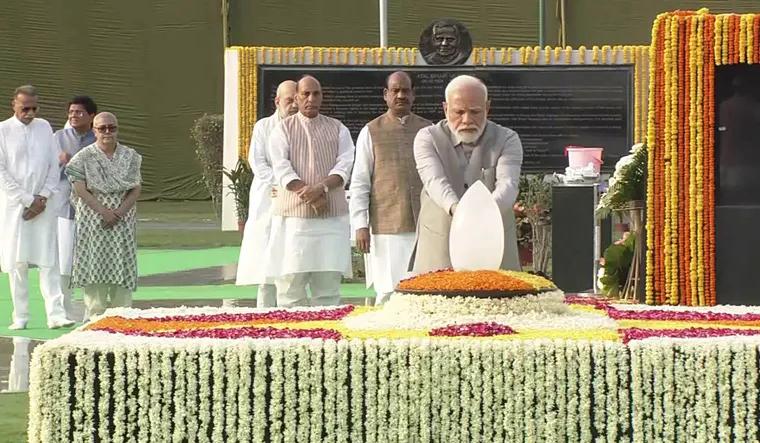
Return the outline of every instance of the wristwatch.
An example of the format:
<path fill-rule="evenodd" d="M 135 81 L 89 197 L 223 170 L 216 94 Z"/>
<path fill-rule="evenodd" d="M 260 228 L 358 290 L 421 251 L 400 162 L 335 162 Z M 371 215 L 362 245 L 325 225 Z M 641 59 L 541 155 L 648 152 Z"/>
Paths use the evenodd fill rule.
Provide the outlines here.
<path fill-rule="evenodd" d="M 329 193 L 329 187 L 324 183 L 322 183 L 323 188 L 325 196 L 326 195 Z"/>

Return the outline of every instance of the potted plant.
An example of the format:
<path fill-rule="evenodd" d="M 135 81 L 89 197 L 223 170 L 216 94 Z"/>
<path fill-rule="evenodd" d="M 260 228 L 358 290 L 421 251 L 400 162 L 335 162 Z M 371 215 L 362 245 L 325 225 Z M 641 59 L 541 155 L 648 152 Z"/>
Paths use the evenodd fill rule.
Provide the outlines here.
<path fill-rule="evenodd" d="M 541 175 L 523 175 L 520 179 L 520 190 L 519 201 L 516 207 L 518 216 L 516 220 L 518 232 L 518 243 L 522 237 L 524 243 L 527 238 L 526 223 L 530 227 L 529 231 L 533 272 L 545 275 L 549 274 L 549 262 L 551 255 L 551 202 L 552 182 Z"/>
<path fill-rule="evenodd" d="M 227 187 L 229 193 L 233 194 L 235 200 L 236 212 L 238 219 L 238 228 L 241 233 L 243 230 L 248 216 L 249 202 L 249 197 L 250 189 L 253 178 L 253 174 L 251 169 L 246 160 L 242 159 L 238 160 L 236 167 L 232 170 L 224 169 L 222 173 L 231 181 Z"/>
<path fill-rule="evenodd" d="M 217 218 L 221 215 L 222 183 L 222 176 L 218 173 L 222 170 L 223 152 L 223 115 L 214 114 L 214 115 L 205 114 L 196 120 L 191 128 L 191 137 L 196 144 L 195 153 L 201 167 L 203 184 L 210 194 Z"/>
<path fill-rule="evenodd" d="M 644 200 L 646 196 L 648 154 L 646 145 L 640 143 L 633 146 L 629 155 L 622 157 L 617 163 L 613 175 L 610 179 L 607 192 L 603 194 L 596 210 L 597 217 L 604 218 L 615 212 L 622 222 L 624 218 L 630 221 L 630 233 L 625 235 L 622 241 L 612 245 L 605 251 L 603 268 L 599 270 L 600 276 L 607 275 L 607 284 L 600 285 L 605 294 L 614 296 L 619 294 L 622 298 L 633 299 L 637 297 L 641 277 L 639 272 L 643 249 L 640 241 L 643 237 L 643 224 Z M 616 260 L 610 264 L 607 258 L 609 251 L 614 258 L 627 258 L 622 252 L 621 247 L 631 250 L 631 260 Z M 612 284 L 613 275 L 626 277 L 621 291 Z M 615 267 L 626 266 L 626 272 L 615 269 L 607 270 L 608 266 Z"/>

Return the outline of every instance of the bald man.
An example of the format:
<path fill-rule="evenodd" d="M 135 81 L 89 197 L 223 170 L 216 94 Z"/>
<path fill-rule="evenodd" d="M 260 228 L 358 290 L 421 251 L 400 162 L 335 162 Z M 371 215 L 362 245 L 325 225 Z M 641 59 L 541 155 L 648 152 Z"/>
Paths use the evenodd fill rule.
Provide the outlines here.
<path fill-rule="evenodd" d="M 358 249 L 365 254 L 365 266 L 368 286 L 373 285 L 376 293 L 376 304 L 382 304 L 389 298 L 398 283 L 407 273 L 407 266 L 414 246 L 416 222 L 419 211 L 422 185 L 414 162 L 413 141 L 418 131 L 432 123 L 410 111 L 415 99 L 412 77 L 402 71 L 397 71 L 387 77 L 383 95 L 388 108 L 387 112 L 368 123 L 361 131 L 357 139 L 356 158 L 352 174 L 350 208 L 352 227 L 355 231 Z"/>
<path fill-rule="evenodd" d="M 266 279 L 265 266 L 269 259 L 266 254 L 271 228 L 272 189 L 276 186 L 270 155 L 268 151 L 269 138 L 274 128 L 284 119 L 296 113 L 298 109 L 295 101 L 297 85 L 295 81 L 288 80 L 279 84 L 276 92 L 275 103 L 276 109 L 273 114 L 258 121 L 254 126 L 250 144 L 248 160 L 254 175 L 250 190 L 248 218 L 246 222 L 239 258 L 236 285 L 249 285 L 258 284 L 257 307 L 276 307 L 276 289 L 272 278 Z"/>
<path fill-rule="evenodd" d="M 492 122 L 487 118 L 490 105 L 487 87 L 477 78 L 467 75 L 462 75 L 453 79 L 446 87 L 443 108 L 446 118 L 437 124 L 420 130 L 414 140 L 414 152 L 416 164 L 423 186 L 415 252 L 413 259 L 413 271 L 418 274 L 451 267 L 449 248 L 449 235 L 452 217 L 456 211 L 460 199 L 468 187 L 479 180 L 490 190 L 501 212 L 505 235 L 504 253 L 500 267 L 504 269 L 519 270 L 520 266 L 517 251 L 517 243 L 513 207 L 517 195 L 523 153 L 520 138 L 515 131 Z"/>
<path fill-rule="evenodd" d="M 273 209 L 272 232 L 269 247 L 269 260 L 268 275 L 276 277 L 277 305 L 284 307 L 308 305 L 306 286 L 310 289 L 312 305 L 337 305 L 340 300 L 340 286 L 342 275 L 351 275 L 350 240 L 348 208 L 344 187 L 350 176 L 354 157 L 354 145 L 348 129 L 338 120 L 320 114 L 322 99 L 322 89 L 318 80 L 310 75 L 299 80 L 296 98 L 299 112 L 283 120 L 277 127 L 270 138 L 270 150 L 275 178 L 280 187 Z"/>

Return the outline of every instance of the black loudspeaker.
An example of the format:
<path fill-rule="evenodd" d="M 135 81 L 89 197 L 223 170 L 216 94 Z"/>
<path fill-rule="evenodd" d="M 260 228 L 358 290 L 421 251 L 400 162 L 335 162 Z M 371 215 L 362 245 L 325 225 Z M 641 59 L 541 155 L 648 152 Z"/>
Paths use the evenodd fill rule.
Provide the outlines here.
<path fill-rule="evenodd" d="M 593 290 L 596 277 L 596 262 L 610 242 L 611 234 L 611 225 L 609 219 L 597 224 L 594 213 L 598 198 L 598 185 L 554 185 L 552 195 L 552 279 L 559 288 L 566 292 L 584 292 Z"/>
<path fill-rule="evenodd" d="M 757 227 L 760 219 L 760 206 L 717 206 L 715 215 L 716 255 L 716 300 L 718 304 L 743 305 L 760 305 L 760 295 L 757 291 L 757 287 L 755 279 L 760 259 L 760 231 Z"/>

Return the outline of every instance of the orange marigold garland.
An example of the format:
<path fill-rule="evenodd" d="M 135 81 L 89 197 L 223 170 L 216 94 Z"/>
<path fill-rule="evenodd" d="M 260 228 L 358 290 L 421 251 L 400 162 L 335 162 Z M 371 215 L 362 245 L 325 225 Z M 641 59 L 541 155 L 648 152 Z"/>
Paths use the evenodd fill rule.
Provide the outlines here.
<path fill-rule="evenodd" d="M 760 17 L 755 14 L 710 16 L 705 9 L 697 12 L 680 11 L 660 14 L 653 25 L 650 52 L 650 84 L 646 139 L 649 146 L 649 181 L 647 187 L 647 248 L 646 303 L 676 303 L 698 305 L 712 305 L 716 303 L 715 236 L 715 66 L 740 63 L 758 63 L 760 56 Z"/>

